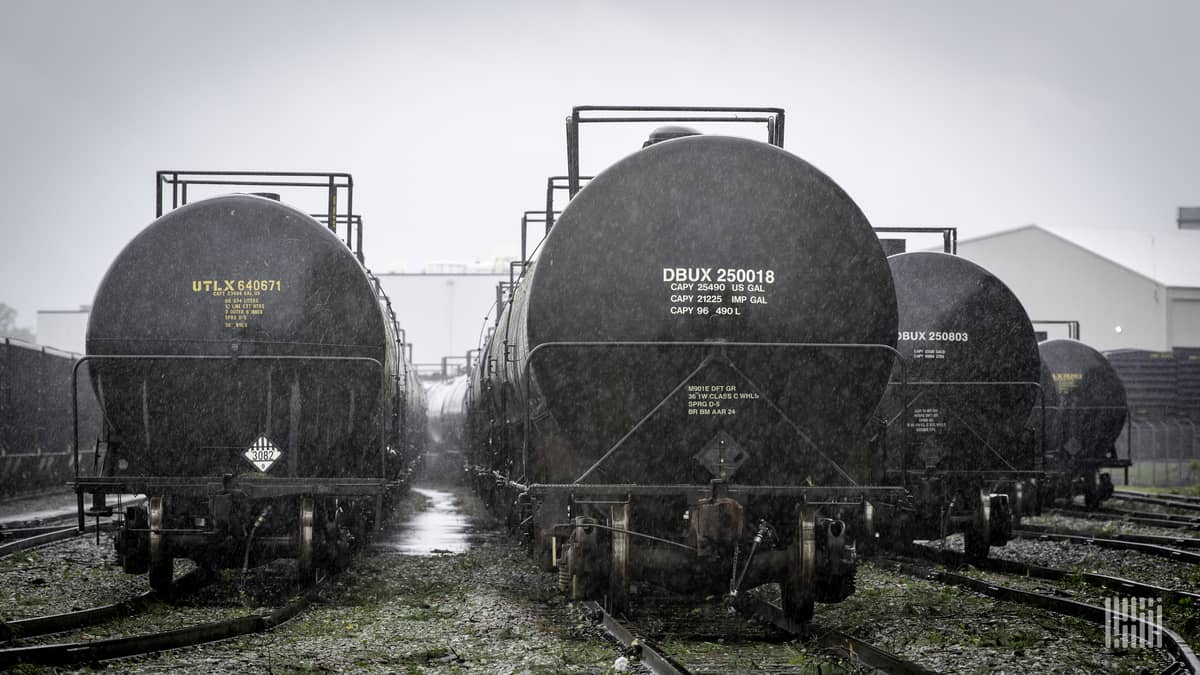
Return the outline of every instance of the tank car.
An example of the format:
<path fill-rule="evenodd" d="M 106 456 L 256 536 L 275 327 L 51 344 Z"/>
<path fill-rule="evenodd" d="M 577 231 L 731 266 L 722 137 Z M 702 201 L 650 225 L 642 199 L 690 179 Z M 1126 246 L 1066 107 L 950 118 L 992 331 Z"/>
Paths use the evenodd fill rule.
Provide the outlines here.
<path fill-rule="evenodd" d="M 836 602 L 852 593 L 857 547 L 871 537 L 872 502 L 897 498 L 902 490 L 876 487 L 879 457 L 862 433 L 888 381 L 896 337 L 896 299 L 885 258 L 865 216 L 845 192 L 812 165 L 773 145 L 740 138 L 672 133 L 601 172 L 569 202 L 518 281 L 474 372 L 470 396 L 480 436 L 471 453 L 487 499 L 508 511 L 512 523 L 525 527 L 535 558 L 558 571 L 561 589 L 577 597 L 605 598 L 616 611 L 629 606 L 631 582 L 650 582 L 702 597 L 779 581 L 786 611 L 795 619 L 808 620 L 815 601 Z"/>
<path fill-rule="evenodd" d="M 1052 339 L 1039 343 L 1039 352 L 1043 366 L 1042 387 L 1047 393 L 1045 439 L 1048 469 L 1054 472 L 1053 483 L 1044 490 L 1046 498 L 1083 496 L 1087 506 L 1093 508 L 1112 495 L 1113 485 L 1110 474 L 1100 469 L 1127 467 L 1130 463 L 1129 458 L 1119 458 L 1116 444 L 1128 415 L 1125 388 L 1116 371 L 1104 356 L 1083 342 L 1070 339 Z"/>
<path fill-rule="evenodd" d="M 427 391 L 428 409 L 428 446 L 425 456 L 423 474 L 425 478 L 455 481 L 461 479 L 466 462 L 465 444 L 467 427 L 466 410 L 468 376 L 464 374 L 430 384 Z"/>
<path fill-rule="evenodd" d="M 154 589 L 169 589 L 173 558 L 185 556 L 210 569 L 283 557 L 297 558 L 301 575 L 337 563 L 372 531 L 393 491 L 407 478 L 425 404 L 398 339 L 394 315 L 376 280 L 333 231 L 302 212 L 272 199 L 249 195 L 229 195 L 195 202 L 167 212 L 129 242 L 110 266 L 95 295 L 86 340 L 86 366 L 103 411 L 106 445 L 100 478 L 78 480 L 79 494 L 90 493 L 101 506 L 106 494 L 147 494 L 147 505 L 124 510 L 115 545 L 126 572 L 147 573 Z"/>
<path fill-rule="evenodd" d="M 888 480 L 905 486 L 913 495 L 917 510 L 909 512 L 896 536 L 934 538 L 962 531 L 969 556 L 986 557 L 990 545 L 1005 545 L 1012 531 L 1012 508 L 1029 507 L 1042 471 L 1040 450 L 1029 424 L 1029 414 L 1039 396 L 1041 367 L 1034 328 L 1021 303 L 1002 281 L 975 263 L 953 255 L 934 252 L 913 252 L 889 256 L 899 311 L 898 349 L 901 355 L 880 408 L 880 417 L 887 422 Z"/>

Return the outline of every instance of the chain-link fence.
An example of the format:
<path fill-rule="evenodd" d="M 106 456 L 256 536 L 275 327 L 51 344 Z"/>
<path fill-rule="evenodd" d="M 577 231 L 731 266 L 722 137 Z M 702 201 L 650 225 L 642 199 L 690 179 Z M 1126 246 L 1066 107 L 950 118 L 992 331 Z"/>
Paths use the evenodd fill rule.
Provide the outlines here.
<path fill-rule="evenodd" d="M 1200 425 L 1187 418 L 1168 418 L 1153 421 L 1145 420 L 1128 422 L 1117 442 L 1118 453 L 1124 457 L 1127 451 L 1133 463 L 1128 472 L 1128 484 L 1144 486 L 1179 486 L 1200 484 Z M 1117 471 L 1113 477 L 1116 482 L 1121 483 L 1121 472 Z"/>

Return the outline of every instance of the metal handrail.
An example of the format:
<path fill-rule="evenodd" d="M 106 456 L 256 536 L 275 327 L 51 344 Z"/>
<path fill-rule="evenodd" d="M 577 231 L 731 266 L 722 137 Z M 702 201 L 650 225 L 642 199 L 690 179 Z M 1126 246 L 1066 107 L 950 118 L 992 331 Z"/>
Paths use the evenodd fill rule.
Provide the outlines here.
<path fill-rule="evenodd" d="M 352 175 L 346 172 L 300 172 L 160 170 L 156 173 L 156 218 L 164 215 L 164 185 L 171 185 L 171 210 L 188 203 L 188 185 L 260 187 L 318 187 L 327 189 L 327 210 L 324 216 L 327 226 L 336 233 L 338 223 L 353 218 L 354 208 L 354 185 Z M 345 243 L 363 262 L 361 221 L 357 231 L 357 243 L 352 233 L 354 227 L 348 227 Z M 338 193 L 343 190 L 346 194 L 347 209 L 343 215 L 338 212 Z M 285 179 L 323 178 L 322 182 Z M 251 180 L 247 178 L 259 178 L 262 180 Z"/>
<path fill-rule="evenodd" d="M 583 123 L 661 123 L 666 122 L 763 123 L 767 128 L 767 143 L 783 148 L 785 113 L 783 108 L 769 107 L 681 106 L 621 106 L 585 105 L 573 107 L 566 121 L 568 164 L 568 195 L 571 199 L 580 191 L 580 128 Z M 589 116 L 584 113 L 621 113 L 625 112 L 663 113 L 652 115 L 605 117 L 601 116 Z M 697 115 L 689 113 L 710 113 Z"/>
<path fill-rule="evenodd" d="M 941 234 L 943 238 L 943 252 L 950 254 L 957 254 L 957 227 L 872 227 L 873 231 L 877 233 L 920 234 Z"/>

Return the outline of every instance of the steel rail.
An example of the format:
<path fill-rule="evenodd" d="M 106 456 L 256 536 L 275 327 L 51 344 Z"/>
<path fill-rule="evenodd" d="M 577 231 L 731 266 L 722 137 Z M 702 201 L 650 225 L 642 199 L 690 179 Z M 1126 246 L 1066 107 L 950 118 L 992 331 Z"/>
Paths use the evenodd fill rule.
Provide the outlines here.
<path fill-rule="evenodd" d="M 1103 626 L 1107 616 L 1106 608 L 1082 602 L 994 584 L 951 572 L 934 570 L 896 560 L 890 562 L 898 565 L 901 572 L 910 576 L 931 580 L 942 584 L 962 587 L 993 598 L 1039 608 L 1089 621 Z M 1166 626 L 1158 627 L 1163 637 L 1163 648 L 1189 673 L 1200 675 L 1200 659 L 1180 635 Z"/>
<path fill-rule="evenodd" d="M 819 635 L 817 642 L 822 650 L 885 672 L 906 675 L 929 675 L 936 672 L 903 659 L 866 641 L 832 629 L 800 624 L 788 618 L 778 606 L 756 599 L 740 597 L 734 607 L 744 615 L 756 618 L 795 636 L 806 637 Z M 650 644 L 637 638 L 631 630 L 592 600 L 581 604 L 587 613 L 598 621 L 605 631 L 627 650 L 638 654 L 643 665 L 657 675 L 685 675 L 689 672 L 684 664 L 679 664 Z"/>
<path fill-rule="evenodd" d="M 175 630 L 124 637 L 79 642 L 0 649 L 0 670 L 20 664 L 56 665 L 61 666 L 135 656 L 211 642 L 270 630 L 293 618 L 310 605 L 315 597 L 318 586 L 314 586 L 281 607 L 264 614 L 255 614 Z"/>
<path fill-rule="evenodd" d="M 759 599 L 739 597 L 735 605 L 739 612 L 759 619 L 795 635 L 820 635 L 818 643 L 822 649 L 833 652 L 840 656 L 887 673 L 897 673 L 903 675 L 927 675 L 937 672 L 906 660 L 859 638 L 814 624 L 803 626 L 788 617 L 780 607 Z"/>
<path fill-rule="evenodd" d="M 70 539 L 88 533 L 96 532 L 98 528 L 103 531 L 111 529 L 111 523 L 96 524 L 92 523 L 81 529 L 75 525 L 64 528 L 58 528 L 33 536 L 15 540 L 4 544 L 0 544 L 0 558 L 6 557 L 14 553 L 47 544 Z"/>
<path fill-rule="evenodd" d="M 1115 489 L 1113 496 L 1122 498 L 1139 497 L 1160 499 L 1168 501 L 1180 501 L 1188 503 L 1200 504 L 1200 496 L 1196 496 L 1166 493 L 1153 493 L 1120 489 Z"/>
<path fill-rule="evenodd" d="M 155 591 L 151 590 L 112 604 L 70 612 L 10 621 L 6 623 L 8 631 L 7 640 L 41 636 L 101 624 L 116 618 L 135 615 L 143 611 L 162 597 Z M 212 577 L 200 567 L 173 581 L 171 595 L 176 596 L 190 592 L 210 581 Z"/>
<path fill-rule="evenodd" d="M 0 539 L 18 540 L 58 531 L 65 527 L 61 524 L 47 525 L 7 528 L 0 528 Z M 77 525 L 71 525 L 72 529 L 77 529 Z"/>
<path fill-rule="evenodd" d="M 637 654 L 642 664 L 646 666 L 654 675 L 685 675 L 688 671 L 658 651 L 651 645 L 639 639 L 624 625 L 606 611 L 595 600 L 582 603 L 583 609 L 600 624 L 608 634 L 627 650 Z"/>
<path fill-rule="evenodd" d="M 1052 532 L 1039 532 L 1030 530 L 1014 529 L 1012 535 L 1019 538 L 1064 541 L 1119 550 L 1131 550 L 1170 559 L 1179 562 L 1194 564 L 1200 564 L 1200 553 L 1191 552 L 1162 545 L 1134 541 L 1111 539 L 1089 535 L 1056 533 Z"/>
<path fill-rule="evenodd" d="M 1200 549 L 1200 538 L 1191 537 L 1124 533 L 1106 533 L 1100 536 L 1111 540 L 1150 544 L 1190 550 L 1195 549 Z M 1065 534 L 1088 537 L 1094 535 L 1090 532 L 1071 529 L 1032 525 L 1022 525 L 1020 529 L 1033 532 L 1055 534 Z"/>
<path fill-rule="evenodd" d="M 1084 508 L 1074 507 L 1061 507 L 1054 509 L 1048 509 L 1049 513 L 1090 520 L 1122 521 L 1142 525 L 1173 529 L 1200 529 L 1200 517 L 1185 516 L 1105 507 L 1090 511 Z"/>
<path fill-rule="evenodd" d="M 972 566 L 980 570 L 1017 576 L 1024 576 L 1056 581 L 1079 579 L 1091 585 L 1140 597 L 1154 597 L 1173 602 L 1185 599 L 1200 607 L 1200 594 L 1189 591 L 1177 590 L 1118 577 L 1091 572 L 1076 571 L 996 558 L 988 558 L 980 560 L 969 560 L 965 554 L 955 551 L 914 544 L 904 549 L 904 553 L 921 557 L 934 562 L 956 567 Z"/>
<path fill-rule="evenodd" d="M 1196 511 L 1200 512 L 1200 503 L 1192 501 L 1191 499 L 1169 499 L 1159 496 L 1152 496 L 1148 495 L 1123 492 L 1115 492 L 1112 498 L 1134 502 L 1151 504 L 1191 511 Z"/>

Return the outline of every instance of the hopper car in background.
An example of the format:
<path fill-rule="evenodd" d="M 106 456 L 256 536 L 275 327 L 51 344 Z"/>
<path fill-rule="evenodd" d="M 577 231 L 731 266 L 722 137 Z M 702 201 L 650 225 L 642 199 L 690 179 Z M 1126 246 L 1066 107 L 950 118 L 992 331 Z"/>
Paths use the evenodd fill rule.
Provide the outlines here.
<path fill-rule="evenodd" d="M 361 219 L 352 213 L 353 183 L 348 174 L 275 174 L 175 171 L 158 173 L 159 218 L 128 243 L 113 262 L 96 292 L 87 332 L 87 356 L 78 364 L 102 403 L 103 427 L 94 460 L 102 466 L 98 476 L 76 478 L 81 519 L 113 513 L 108 494 L 146 494 L 147 504 L 118 510 L 117 552 L 127 573 L 147 573 L 154 589 L 169 588 L 173 558 L 190 558 L 210 569 L 254 564 L 280 557 L 297 559 L 302 578 L 319 568 L 336 566 L 370 535 L 395 494 L 406 483 L 424 439 L 424 400 L 388 299 L 362 261 Z M 329 191 L 324 222 L 268 196 L 233 194 L 187 203 L 187 188 L 204 185 L 312 187 Z M 163 213 L 163 187 L 170 184 L 175 209 Z M 337 213 L 338 195 L 346 195 L 347 212 Z M 345 227 L 345 243 L 334 230 Z"/>

